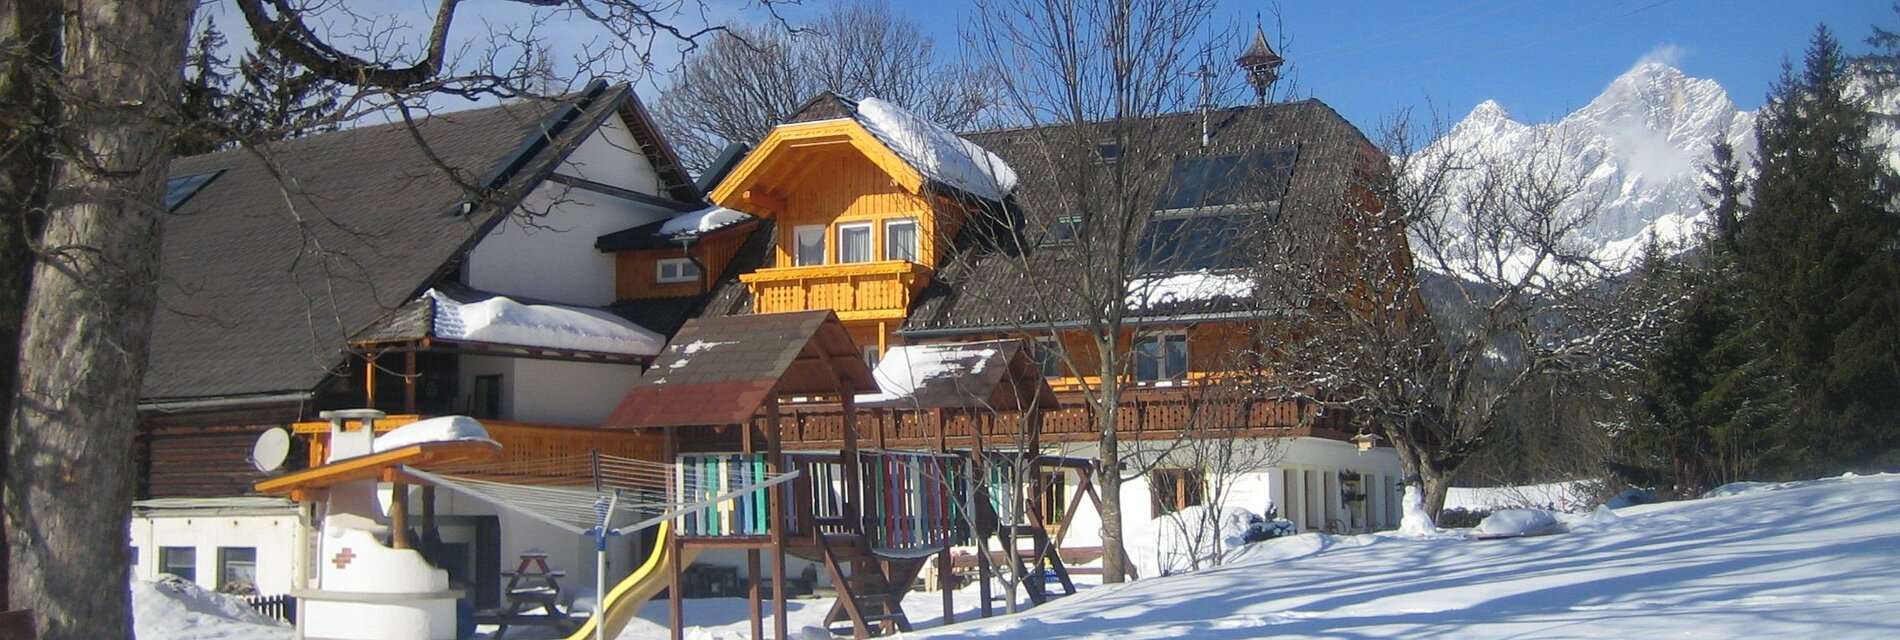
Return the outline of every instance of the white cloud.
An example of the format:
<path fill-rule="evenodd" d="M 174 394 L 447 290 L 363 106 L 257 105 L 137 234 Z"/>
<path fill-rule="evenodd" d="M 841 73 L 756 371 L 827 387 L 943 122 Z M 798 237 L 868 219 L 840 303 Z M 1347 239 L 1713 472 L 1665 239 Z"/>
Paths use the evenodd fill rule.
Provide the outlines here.
<path fill-rule="evenodd" d="M 1691 54 L 1688 49 L 1672 43 L 1665 43 L 1655 47 L 1638 59 L 1633 68 L 1652 63 L 1658 63 L 1673 67 L 1678 67 L 1681 60 Z"/>

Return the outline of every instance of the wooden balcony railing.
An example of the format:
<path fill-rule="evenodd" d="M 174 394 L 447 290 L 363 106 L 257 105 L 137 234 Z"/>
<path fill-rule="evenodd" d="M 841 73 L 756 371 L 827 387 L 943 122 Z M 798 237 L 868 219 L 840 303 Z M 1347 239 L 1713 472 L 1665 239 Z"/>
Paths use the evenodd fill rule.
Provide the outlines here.
<path fill-rule="evenodd" d="M 585 454 L 594 449 L 605 455 L 660 461 L 663 457 L 663 441 L 660 433 L 652 430 L 639 431 L 535 424 L 495 420 L 480 420 L 491 437 L 503 446 L 498 463 L 533 460 Z M 294 433 L 311 435 L 308 464 L 315 467 L 327 456 L 329 423 L 325 421 L 295 422 Z M 415 422 L 428 416 L 398 413 L 375 421 L 375 432 L 382 433 Z"/>
<path fill-rule="evenodd" d="M 818 309 L 833 309 L 844 320 L 901 317 L 907 311 L 916 293 L 928 283 L 931 270 L 925 266 L 905 261 L 885 261 L 865 263 L 764 269 L 740 276 L 753 293 L 756 313 L 769 313 Z"/>
<path fill-rule="evenodd" d="M 1200 384 L 1171 387 L 1128 389 L 1116 415 L 1118 433 L 1133 439 L 1170 439 L 1178 437 L 1254 437 L 1305 436 L 1347 440 L 1353 433 L 1349 412 L 1323 409 L 1318 403 L 1296 399 L 1254 398 L 1225 395 Z M 987 411 L 955 411 L 867 410 L 858 414 L 858 444 L 872 448 L 967 447 L 974 436 L 980 436 L 987 446 L 1012 446 L 1025 438 L 1024 425 L 1016 414 Z M 837 404 L 787 404 L 781 411 L 785 447 L 795 449 L 835 448 L 842 443 L 844 420 Z M 1039 441 L 1046 444 L 1093 441 L 1098 437 L 1095 413 L 1079 393 L 1058 393 L 1064 407 L 1043 413 Z"/>

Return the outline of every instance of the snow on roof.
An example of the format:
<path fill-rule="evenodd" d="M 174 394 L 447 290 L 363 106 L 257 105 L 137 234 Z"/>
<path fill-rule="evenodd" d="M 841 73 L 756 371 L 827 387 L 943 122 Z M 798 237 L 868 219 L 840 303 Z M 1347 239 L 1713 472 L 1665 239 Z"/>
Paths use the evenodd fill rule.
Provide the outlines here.
<path fill-rule="evenodd" d="M 1130 282 L 1126 300 L 1127 309 L 1143 310 L 1175 303 L 1212 300 L 1218 298 L 1244 298 L 1252 295 L 1255 288 L 1255 280 L 1247 274 L 1218 274 L 1203 270 L 1158 277 L 1138 278 Z"/>
<path fill-rule="evenodd" d="M 422 443 L 437 442 L 477 441 L 494 443 L 483 425 L 473 417 L 457 415 L 426 419 L 399 427 L 375 438 L 372 444 L 372 452 L 380 453 Z"/>
<path fill-rule="evenodd" d="M 1000 201 L 1016 187 L 1018 178 L 1014 170 L 999 157 L 980 146 L 889 102 L 876 98 L 864 98 L 857 102 L 857 120 L 903 159 L 930 179 L 979 197 Z"/>
<path fill-rule="evenodd" d="M 662 336 L 603 310 L 556 304 L 525 304 L 504 296 L 496 296 L 477 302 L 462 302 L 431 288 L 425 293 L 435 304 L 433 335 L 441 339 L 464 340 L 518 346 L 648 356 L 657 354 L 666 343 Z"/>
<path fill-rule="evenodd" d="M 695 235 L 701 234 L 736 224 L 753 218 L 749 214 L 720 206 L 713 206 L 681 214 L 666 221 L 659 230 L 657 235 L 664 236 Z"/>
<path fill-rule="evenodd" d="M 861 394 L 855 399 L 859 402 L 879 402 L 913 397 L 920 388 L 931 382 L 981 374 L 998 355 L 998 350 L 992 347 L 973 347 L 954 343 L 897 346 L 889 348 L 871 375 L 881 390 L 875 394 Z"/>

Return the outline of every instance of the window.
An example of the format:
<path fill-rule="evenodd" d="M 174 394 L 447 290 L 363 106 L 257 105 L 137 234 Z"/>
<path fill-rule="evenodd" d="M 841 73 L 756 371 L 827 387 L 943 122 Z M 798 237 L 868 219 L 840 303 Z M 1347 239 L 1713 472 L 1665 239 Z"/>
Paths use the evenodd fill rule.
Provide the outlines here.
<path fill-rule="evenodd" d="M 794 231 L 794 266 L 804 266 L 821 265 L 825 263 L 825 225 L 808 225 L 796 227 Z"/>
<path fill-rule="evenodd" d="M 1165 211 L 1277 202 L 1287 189 L 1298 154 L 1298 148 L 1256 151 L 1241 155 L 1183 157 L 1176 161 L 1170 173 L 1169 184 L 1156 208 Z"/>
<path fill-rule="evenodd" d="M 160 561 L 159 572 L 175 575 L 187 581 L 196 581 L 196 573 L 195 569 L 196 547 L 160 547 Z"/>
<path fill-rule="evenodd" d="M 914 218 L 886 221 L 884 228 L 884 260 L 900 260 L 912 262 L 919 262 L 918 224 Z"/>
<path fill-rule="evenodd" d="M 165 206 L 168 211 L 175 210 L 210 182 L 222 174 L 226 170 L 221 168 L 212 171 L 173 178 L 167 181 L 167 191 L 165 199 Z"/>
<path fill-rule="evenodd" d="M 1032 342 L 1033 355 L 1039 365 L 1042 377 L 1048 378 L 1063 377 L 1065 368 L 1062 361 L 1062 355 L 1059 342 L 1055 338 L 1045 337 L 1039 337 Z"/>
<path fill-rule="evenodd" d="M 693 282 L 698 281 L 700 273 L 698 267 L 691 259 L 685 258 L 670 258 L 657 261 L 656 280 L 661 283 L 670 283 Z"/>
<path fill-rule="evenodd" d="M 867 346 L 863 348 L 863 354 L 864 360 L 868 367 L 875 369 L 880 358 L 877 347 L 874 345 L 872 346 Z"/>
<path fill-rule="evenodd" d="M 479 375 L 474 377 L 470 398 L 469 416 L 479 419 L 500 419 L 502 410 L 502 375 Z"/>
<path fill-rule="evenodd" d="M 1101 162 L 1110 163 L 1117 161 L 1122 154 L 1123 149 L 1121 144 L 1117 141 L 1112 139 L 1108 139 L 1100 141 L 1096 144 L 1095 151 L 1097 157 Z"/>
<path fill-rule="evenodd" d="M 1137 247 L 1139 267 L 1147 272 L 1164 272 L 1241 267 L 1246 264 L 1246 256 L 1241 255 L 1249 233 L 1259 233 L 1249 228 L 1249 214 L 1225 214 L 1199 213 L 1155 218 L 1145 226 Z"/>
<path fill-rule="evenodd" d="M 1067 495 L 1066 484 L 1067 475 L 1062 472 L 1046 472 L 1038 474 L 1038 482 L 1035 488 L 1038 501 L 1038 514 L 1045 526 L 1055 526 L 1061 524 L 1065 515 Z"/>
<path fill-rule="evenodd" d="M 1148 382 L 1171 380 L 1183 380 L 1186 376 L 1188 353 L 1186 334 L 1177 332 L 1142 336 L 1137 338 L 1134 344 L 1134 353 L 1137 381 Z"/>
<path fill-rule="evenodd" d="M 870 223 L 838 224 L 838 263 L 855 263 L 870 262 L 872 258 L 872 229 Z"/>
<path fill-rule="evenodd" d="M 1201 505 L 1204 487 L 1204 482 L 1201 472 L 1195 469 L 1157 469 L 1150 473 L 1150 485 L 1153 515 L 1157 516 L 1176 512 L 1187 507 Z"/>
<path fill-rule="evenodd" d="M 1075 242 L 1080 234 L 1081 226 L 1081 220 L 1079 216 L 1062 216 L 1051 223 L 1045 236 L 1044 245 L 1052 245 L 1069 244 Z"/>
<path fill-rule="evenodd" d="M 217 590 L 221 593 L 244 595 L 253 595 L 257 594 L 256 557 L 256 549 L 252 547 L 220 547 L 218 551 L 219 579 Z"/>

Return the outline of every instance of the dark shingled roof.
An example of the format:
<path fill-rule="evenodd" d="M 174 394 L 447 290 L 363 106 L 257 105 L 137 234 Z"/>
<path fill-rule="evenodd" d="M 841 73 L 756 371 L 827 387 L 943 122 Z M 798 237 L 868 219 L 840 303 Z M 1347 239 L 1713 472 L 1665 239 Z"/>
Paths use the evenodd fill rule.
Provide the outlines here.
<path fill-rule="evenodd" d="M 828 395 L 877 391 L 870 371 L 834 313 L 826 310 L 692 320 L 685 324 L 604 424 L 608 427 L 699 426 L 743 423 L 752 417 L 774 393 L 785 395 Z M 845 387 L 839 390 L 833 372 Z"/>
<path fill-rule="evenodd" d="M 1247 248 L 1224 258 L 1224 264 L 1198 265 L 1214 276 L 1243 272 L 1245 265 L 1272 258 L 1317 265 L 1319 249 L 1336 228 L 1356 171 L 1367 170 L 1366 159 L 1377 155 L 1370 142 L 1352 125 L 1324 103 L 1310 100 L 1214 111 L 1208 121 L 1210 145 L 1200 150 L 1201 114 L 1190 112 L 1143 120 L 1135 137 L 1178 142 L 1182 149 L 1172 156 L 1184 159 L 1155 171 L 1173 171 L 1175 187 L 1157 196 L 1158 208 L 1185 201 L 1180 190 L 1205 188 L 1208 205 L 1220 198 L 1267 204 L 1243 207 L 1249 227 L 1229 234 L 1246 238 Z M 1024 273 L 1054 273 L 1075 268 L 1074 245 L 1039 240 L 1052 221 L 1071 212 L 1062 209 L 1049 168 L 1061 160 L 1049 157 L 1052 149 L 1069 149 L 1060 141 L 1076 134 L 1062 128 L 1045 127 L 976 133 L 965 136 L 1007 160 L 1023 178 L 1008 206 L 1023 220 L 1025 255 L 1005 254 L 969 237 L 959 238 L 958 254 L 941 267 L 934 281 L 921 293 L 900 333 L 916 336 L 983 332 L 1080 321 L 1093 305 L 1078 299 L 1065 303 L 1048 297 L 1064 295 L 1047 279 L 1024 277 Z M 1291 292 L 1293 287 L 1256 283 L 1250 296 L 1216 294 L 1149 305 L 1129 312 L 1132 324 L 1277 313 L 1304 306 Z M 1194 165 L 1184 160 L 1242 156 L 1249 154 L 1268 156 L 1260 170 L 1246 174 L 1257 197 L 1237 198 L 1221 192 L 1220 180 L 1193 176 Z M 1302 243 L 1286 247 L 1270 247 L 1276 226 L 1301 230 Z M 1183 273 L 1189 269 L 1158 269 L 1147 278 Z M 1037 310 L 1063 309 L 1064 316 L 1040 317 Z M 1196 219 L 1213 220 L 1203 208 Z M 1084 131 L 1082 140 L 1099 136 Z M 1000 261 L 1019 261 L 1025 268 Z"/>
<path fill-rule="evenodd" d="M 495 107 L 436 115 L 419 121 L 413 134 L 402 124 L 371 126 L 176 160 L 171 171 L 177 178 L 226 168 L 165 220 L 159 311 L 154 319 L 152 351 L 141 395 L 148 402 L 312 391 L 343 362 L 344 341 L 454 272 L 462 255 L 512 209 L 512 201 L 539 183 L 608 116 L 617 112 L 643 119 L 628 87 L 597 85 L 561 101 L 522 101 Z M 677 195 L 697 197 L 662 148 L 646 150 L 665 180 L 687 184 Z M 464 184 L 495 187 L 496 196 L 467 212 L 468 191 L 444 175 L 450 167 Z M 413 313 L 393 317 L 387 327 L 396 332 L 418 320 Z M 414 136 L 427 142 L 426 153 Z"/>

